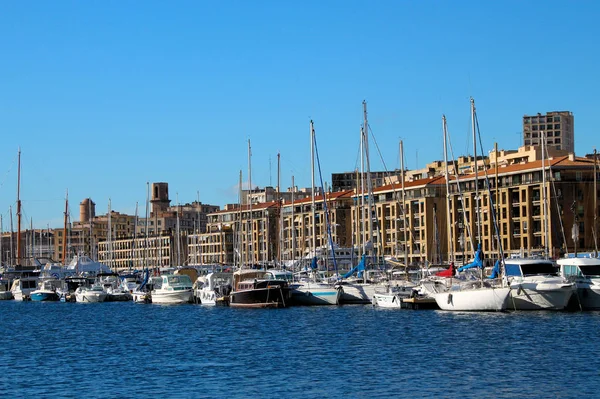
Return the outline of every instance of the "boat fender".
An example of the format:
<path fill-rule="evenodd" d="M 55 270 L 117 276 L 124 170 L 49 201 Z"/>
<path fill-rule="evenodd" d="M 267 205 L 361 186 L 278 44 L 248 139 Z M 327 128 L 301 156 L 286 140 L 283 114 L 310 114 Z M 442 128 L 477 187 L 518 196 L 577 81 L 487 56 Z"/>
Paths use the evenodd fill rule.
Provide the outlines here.
<path fill-rule="evenodd" d="M 517 295 L 521 295 L 522 290 L 522 286 L 520 284 L 517 291 Z"/>
<path fill-rule="evenodd" d="M 448 294 L 448 298 L 447 303 L 450 304 L 452 303 L 452 294 L 450 294 L 452 293 Z"/>

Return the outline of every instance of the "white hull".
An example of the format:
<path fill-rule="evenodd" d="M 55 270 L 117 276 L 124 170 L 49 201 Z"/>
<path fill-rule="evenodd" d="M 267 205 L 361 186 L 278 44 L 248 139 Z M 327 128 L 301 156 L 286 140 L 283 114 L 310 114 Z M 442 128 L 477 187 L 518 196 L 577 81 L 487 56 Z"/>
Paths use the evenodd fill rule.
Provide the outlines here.
<path fill-rule="evenodd" d="M 104 302 L 106 298 L 106 293 L 91 292 L 87 292 L 83 291 L 85 292 L 76 293 L 76 302 L 81 303 L 95 303 Z"/>
<path fill-rule="evenodd" d="M 132 298 L 133 302 L 140 303 L 150 303 L 151 301 L 151 297 L 149 293 L 145 292 L 133 291 L 132 294 Z"/>
<path fill-rule="evenodd" d="M 374 292 L 375 294 L 375 285 L 370 284 L 352 283 L 342 284 L 342 292 L 340 298 L 340 304 L 367 304 L 372 303 Z"/>
<path fill-rule="evenodd" d="M 577 298 L 583 310 L 600 310 L 600 286 L 596 285 L 592 285 L 584 283 L 578 283 L 576 292 Z"/>
<path fill-rule="evenodd" d="M 298 285 L 294 284 L 291 289 L 292 300 L 294 304 L 301 305 L 338 305 L 341 297 L 341 289 L 330 286 L 326 284 L 312 283 L 306 283 Z"/>
<path fill-rule="evenodd" d="M 216 306 L 216 293 L 211 289 L 201 289 L 196 291 L 196 297 L 199 301 L 200 299 L 200 304 L 204 306 Z"/>
<path fill-rule="evenodd" d="M 151 300 L 153 304 L 180 304 L 187 303 L 191 302 L 193 292 L 190 288 L 189 290 L 182 290 L 174 291 L 162 292 L 158 290 L 152 292 L 151 296 Z"/>
<path fill-rule="evenodd" d="M 508 309 L 515 310 L 564 310 L 574 292 L 574 287 L 572 284 L 561 287 L 544 287 L 539 284 L 511 284 L 511 289 L 509 299 Z"/>
<path fill-rule="evenodd" d="M 385 308 L 402 308 L 402 299 L 398 294 L 393 294 L 375 293 L 373 297 L 373 305 L 378 307 Z"/>
<path fill-rule="evenodd" d="M 451 290 L 444 292 L 430 294 L 434 298 L 438 306 L 441 310 L 452 311 L 505 311 L 507 307 L 510 288 L 486 288 L 476 288 L 460 290 Z"/>

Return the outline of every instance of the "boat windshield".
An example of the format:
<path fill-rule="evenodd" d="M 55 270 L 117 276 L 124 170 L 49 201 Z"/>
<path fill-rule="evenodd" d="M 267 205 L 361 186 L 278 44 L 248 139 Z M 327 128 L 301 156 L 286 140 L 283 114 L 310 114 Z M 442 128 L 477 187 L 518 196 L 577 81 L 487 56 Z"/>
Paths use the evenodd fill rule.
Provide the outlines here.
<path fill-rule="evenodd" d="M 174 276 L 169 276 L 167 277 L 169 286 L 170 285 L 182 285 L 186 284 L 188 285 L 192 285 L 192 283 L 190 277 L 186 275 L 172 275 Z"/>
<path fill-rule="evenodd" d="M 540 262 L 538 263 L 514 264 L 506 263 L 506 272 L 507 276 L 522 276 L 545 275 L 557 275 L 557 269 L 552 263 L 544 262 Z"/>
<path fill-rule="evenodd" d="M 269 271 L 265 273 L 265 279 L 270 280 L 279 280 L 292 281 L 293 279 L 293 275 L 291 272 L 283 271 L 277 271 L 275 272 Z"/>
<path fill-rule="evenodd" d="M 579 268 L 580 269 L 582 274 L 586 277 L 599 277 L 600 275 L 600 265 L 580 265 Z"/>

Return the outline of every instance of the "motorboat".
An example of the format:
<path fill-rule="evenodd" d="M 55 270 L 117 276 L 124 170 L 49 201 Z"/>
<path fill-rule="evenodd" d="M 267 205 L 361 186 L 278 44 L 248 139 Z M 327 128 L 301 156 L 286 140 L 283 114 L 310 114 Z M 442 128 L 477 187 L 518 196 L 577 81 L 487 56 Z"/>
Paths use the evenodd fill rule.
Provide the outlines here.
<path fill-rule="evenodd" d="M 106 302 L 107 294 L 101 285 L 95 284 L 90 286 L 80 286 L 76 289 L 75 294 L 76 298 L 76 302 L 81 303 L 89 303 Z"/>
<path fill-rule="evenodd" d="M 230 295 L 230 307 L 256 308 L 275 307 L 286 307 L 290 305 L 291 294 L 287 278 L 279 279 L 274 279 L 272 274 L 268 275 L 266 270 L 256 269 L 240 269 L 233 273 L 233 286 Z"/>
<path fill-rule="evenodd" d="M 0 300 L 9 300 L 13 299 L 13 295 L 10 289 L 11 285 L 10 280 L 2 278 L 0 278 Z"/>
<path fill-rule="evenodd" d="M 18 278 L 14 279 L 11 287 L 11 291 L 13 296 L 15 300 L 19 301 L 30 300 L 30 293 L 36 290 L 39 282 L 39 273 L 33 272 L 22 272 Z"/>
<path fill-rule="evenodd" d="M 516 310 L 564 310 L 567 306 L 571 297 L 575 291 L 575 283 L 568 281 L 565 277 L 558 275 L 558 269 L 552 261 L 543 259 L 509 258 L 504 260 L 505 266 L 505 274 L 510 287 L 510 292 L 508 308 Z"/>
<path fill-rule="evenodd" d="M 372 301 L 373 305 L 382 308 L 402 308 L 402 304 L 403 300 L 412 296 L 415 292 L 415 286 L 413 283 L 406 281 L 402 281 L 401 283 L 384 285 L 375 288 Z"/>
<path fill-rule="evenodd" d="M 196 301 L 203 305 L 213 306 L 220 305 L 228 305 L 229 299 L 229 295 L 232 289 L 233 272 L 213 272 L 206 275 L 207 276 L 198 277 L 194 286 L 194 297 Z"/>
<path fill-rule="evenodd" d="M 185 274 L 181 274 L 177 275 L 173 274 L 168 274 L 166 275 L 162 275 L 157 285 L 151 292 L 151 300 L 153 304 L 179 304 L 191 302 L 193 293 L 192 282 L 189 276 Z"/>
<path fill-rule="evenodd" d="M 587 310 L 596 310 L 600 309 L 600 258 L 565 258 L 557 260 L 560 270 L 561 276 L 576 284 L 576 297 L 582 309 Z"/>
<path fill-rule="evenodd" d="M 60 298 L 57 289 L 62 286 L 62 281 L 54 279 L 50 279 L 46 280 L 42 280 L 39 284 L 39 288 L 35 290 L 30 293 L 30 297 L 32 301 L 59 301 Z"/>
<path fill-rule="evenodd" d="M 62 287 L 57 287 L 57 292 L 59 296 L 59 300 L 62 302 L 76 302 L 76 290 L 81 286 L 89 286 L 93 283 L 93 279 L 77 276 L 69 276 L 64 279 L 64 283 Z"/>
<path fill-rule="evenodd" d="M 123 287 L 121 283 L 121 279 L 117 273 L 98 273 L 96 276 L 96 284 L 102 286 L 104 290 L 107 294 L 106 299 L 107 302 L 127 301 L 132 300 L 132 295 L 129 290 Z"/>

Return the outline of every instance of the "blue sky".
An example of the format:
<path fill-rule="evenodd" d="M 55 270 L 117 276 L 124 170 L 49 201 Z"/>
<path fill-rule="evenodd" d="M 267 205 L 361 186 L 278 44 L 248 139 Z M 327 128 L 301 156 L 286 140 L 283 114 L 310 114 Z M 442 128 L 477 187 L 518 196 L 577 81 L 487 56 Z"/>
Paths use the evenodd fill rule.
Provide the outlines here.
<path fill-rule="evenodd" d="M 435 1 L 264 1 L 57 1 L 3 2 L 0 6 L 0 212 L 4 218 L 4 230 L 8 230 L 9 206 L 16 203 L 16 158 L 19 145 L 22 150 L 22 193 L 24 225 L 60 227 L 67 188 L 73 220 L 78 220 L 79 202 L 89 196 L 97 203 L 97 214 L 106 213 L 109 197 L 114 210 L 133 214 L 137 200 L 143 216 L 147 182 L 168 181 L 172 201 L 193 202 L 199 190 L 201 202 L 219 205 L 236 202 L 239 170 L 247 181 L 247 139 L 252 141 L 252 185 L 276 185 L 278 151 L 281 155 L 282 187 L 290 187 L 293 174 L 299 187 L 310 187 L 309 120 L 313 118 L 324 176 L 329 181 L 331 173 L 354 170 L 358 164 L 359 138 L 363 99 L 368 102 L 369 122 L 382 156 L 371 143 L 372 170 L 393 169 L 399 166 L 398 141 L 404 139 L 406 166 L 412 169 L 442 157 L 441 116 L 445 112 L 456 155 L 470 153 L 469 96 L 475 97 L 485 149 L 497 141 L 500 148 L 513 149 L 521 144 L 522 115 L 555 110 L 571 110 L 575 115 L 576 154 L 591 153 L 597 142 L 595 116 L 599 107 L 598 3 L 593 1 L 467 2 Z"/>

